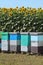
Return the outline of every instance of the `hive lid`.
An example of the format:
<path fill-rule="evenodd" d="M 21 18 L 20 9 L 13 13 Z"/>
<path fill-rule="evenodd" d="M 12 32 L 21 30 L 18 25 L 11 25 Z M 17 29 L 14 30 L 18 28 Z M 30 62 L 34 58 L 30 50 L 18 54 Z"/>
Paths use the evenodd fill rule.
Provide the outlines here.
<path fill-rule="evenodd" d="M 8 32 L 2 32 L 2 34 L 8 34 Z"/>
<path fill-rule="evenodd" d="M 43 32 L 30 32 L 31 35 L 34 35 L 43 34 Z"/>
<path fill-rule="evenodd" d="M 20 34 L 29 34 L 29 32 L 20 32 Z"/>
<path fill-rule="evenodd" d="M 39 32 L 37 33 L 42 35 L 43 33 L 43 32 Z"/>
<path fill-rule="evenodd" d="M 37 32 L 30 32 L 31 35 L 37 35 L 39 33 Z"/>
<path fill-rule="evenodd" d="M 19 34 L 19 32 L 9 32 L 9 34 Z"/>

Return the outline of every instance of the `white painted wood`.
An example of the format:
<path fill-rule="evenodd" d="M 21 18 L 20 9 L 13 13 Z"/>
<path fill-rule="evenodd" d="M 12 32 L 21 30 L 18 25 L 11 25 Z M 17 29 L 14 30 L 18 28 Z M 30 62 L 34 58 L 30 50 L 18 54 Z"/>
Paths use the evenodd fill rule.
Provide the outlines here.
<path fill-rule="evenodd" d="M 21 46 L 21 51 L 24 52 L 28 52 L 28 47 L 24 46 Z"/>
<path fill-rule="evenodd" d="M 6 40 L 2 40 L 1 45 L 1 50 L 4 51 L 8 51 L 8 41 Z"/>
<path fill-rule="evenodd" d="M 10 45 L 17 45 L 17 40 L 10 40 Z"/>
<path fill-rule="evenodd" d="M 13 45 L 10 45 L 10 51 L 17 51 L 17 46 Z"/>
<path fill-rule="evenodd" d="M 38 46 L 43 46 L 43 41 L 39 41 Z"/>
<path fill-rule="evenodd" d="M 38 46 L 38 42 L 31 42 L 31 46 L 37 47 Z"/>
<path fill-rule="evenodd" d="M 20 40 L 10 40 L 10 45 L 20 45 Z"/>

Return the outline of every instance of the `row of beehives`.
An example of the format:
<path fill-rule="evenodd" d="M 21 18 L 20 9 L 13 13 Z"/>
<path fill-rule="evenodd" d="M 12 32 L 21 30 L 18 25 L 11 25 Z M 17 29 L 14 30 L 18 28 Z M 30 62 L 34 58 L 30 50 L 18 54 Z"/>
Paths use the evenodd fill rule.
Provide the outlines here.
<path fill-rule="evenodd" d="M 12 52 L 23 52 L 36 53 L 43 53 L 43 33 L 41 32 L 29 32 L 31 33 L 26 32 L 16 33 L 18 32 L 13 33 L 15 32 L 8 32 L 10 33 L 6 32 L 0 32 L 0 50 L 3 51 L 9 52 L 7 51 Z"/>

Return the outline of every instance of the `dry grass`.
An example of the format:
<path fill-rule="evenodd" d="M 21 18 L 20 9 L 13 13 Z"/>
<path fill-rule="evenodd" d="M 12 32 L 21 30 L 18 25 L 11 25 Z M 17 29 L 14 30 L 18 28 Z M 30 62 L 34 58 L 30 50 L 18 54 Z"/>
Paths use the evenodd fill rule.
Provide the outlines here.
<path fill-rule="evenodd" d="M 22 54 L 17 54 L 13 53 L 15 54 L 9 53 L 10 54 L 6 53 L 0 53 L 0 65 L 43 65 L 43 56 L 39 55 L 41 56 L 36 55 L 32 55 Z"/>

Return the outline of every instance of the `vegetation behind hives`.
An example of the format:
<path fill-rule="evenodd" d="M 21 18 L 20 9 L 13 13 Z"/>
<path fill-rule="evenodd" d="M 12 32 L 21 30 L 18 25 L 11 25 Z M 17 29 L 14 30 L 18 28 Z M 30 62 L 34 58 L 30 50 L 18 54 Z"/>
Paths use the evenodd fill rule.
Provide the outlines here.
<path fill-rule="evenodd" d="M 24 31 L 26 32 L 30 31 L 28 32 L 43 32 L 43 9 L 41 8 L 35 9 L 37 8 L 32 8 L 26 7 L 28 8 L 23 7 L 19 8 L 17 7 L 15 8 L 0 8 L 0 31 L 14 32 L 15 31 L 16 32 L 17 31 L 21 32 L 19 31 L 23 31 L 24 33 Z"/>

